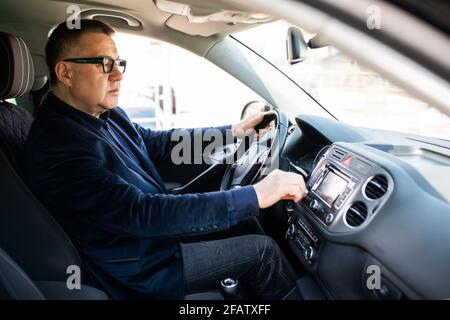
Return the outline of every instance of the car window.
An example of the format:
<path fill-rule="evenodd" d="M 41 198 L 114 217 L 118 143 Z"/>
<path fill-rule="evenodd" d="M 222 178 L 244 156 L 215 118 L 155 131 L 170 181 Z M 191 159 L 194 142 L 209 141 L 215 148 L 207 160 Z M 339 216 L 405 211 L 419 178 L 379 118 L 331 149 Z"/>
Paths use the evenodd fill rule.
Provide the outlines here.
<path fill-rule="evenodd" d="M 15 105 L 17 105 L 17 102 L 15 98 L 10 98 L 12 99 L 6 99 L 5 101 Z"/>
<path fill-rule="evenodd" d="M 239 120 L 244 105 L 251 100 L 261 100 L 260 96 L 237 80 L 205 59 L 178 47 L 148 38 L 119 33 L 115 37 L 120 56 L 127 61 L 127 69 L 121 84 L 121 91 L 119 104 L 128 114 L 132 120 L 148 128 L 165 129 L 173 127 L 193 127 L 216 126 L 234 123 Z"/>
<path fill-rule="evenodd" d="M 7 99 L 5 101 L 24 109 L 32 114 L 34 114 L 35 108 L 33 99 L 32 94 L 28 93 L 19 97 Z"/>
<path fill-rule="evenodd" d="M 385 78 L 334 47 L 330 46 L 318 49 L 309 50 L 307 59 L 299 64 L 290 65 L 286 58 L 286 40 L 287 30 L 291 25 L 283 20 L 267 24 L 233 34 L 234 37 L 268 60 L 306 90 L 322 105 L 340 120 L 357 126 L 416 134 L 450 140 L 450 117 L 442 113 L 432 106 L 400 88 Z M 315 35 L 303 32 L 307 41 Z"/>

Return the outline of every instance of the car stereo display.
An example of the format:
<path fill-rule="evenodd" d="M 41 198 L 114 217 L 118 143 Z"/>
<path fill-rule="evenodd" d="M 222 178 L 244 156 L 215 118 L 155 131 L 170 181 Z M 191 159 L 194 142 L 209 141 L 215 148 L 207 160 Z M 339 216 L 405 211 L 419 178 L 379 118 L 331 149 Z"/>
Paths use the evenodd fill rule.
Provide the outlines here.
<path fill-rule="evenodd" d="M 318 187 L 315 191 L 315 193 L 331 207 L 333 203 L 345 190 L 348 182 L 337 175 L 331 171 L 329 171 Z"/>

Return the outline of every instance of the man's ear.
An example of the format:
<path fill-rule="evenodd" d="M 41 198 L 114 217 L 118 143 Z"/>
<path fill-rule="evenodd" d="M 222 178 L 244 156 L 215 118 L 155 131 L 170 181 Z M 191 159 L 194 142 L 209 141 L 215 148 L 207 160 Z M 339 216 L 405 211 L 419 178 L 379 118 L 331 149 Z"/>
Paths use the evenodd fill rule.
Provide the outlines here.
<path fill-rule="evenodd" d="M 55 73 L 59 81 L 61 82 L 68 87 L 72 87 L 72 71 L 69 64 L 63 61 L 59 61 L 55 66 Z"/>

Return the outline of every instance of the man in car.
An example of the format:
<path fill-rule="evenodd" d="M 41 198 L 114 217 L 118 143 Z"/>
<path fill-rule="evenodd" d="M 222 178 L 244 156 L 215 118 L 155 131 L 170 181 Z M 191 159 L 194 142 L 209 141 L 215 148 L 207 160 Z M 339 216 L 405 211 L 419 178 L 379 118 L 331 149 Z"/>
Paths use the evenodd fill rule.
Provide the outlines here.
<path fill-rule="evenodd" d="M 117 107 L 120 87 L 126 62 L 120 59 L 112 36 L 114 32 L 108 25 L 95 20 L 81 20 L 81 29 L 69 29 L 64 21 L 53 31 L 46 46 L 46 57 L 50 72 L 52 90 L 45 99 L 41 111 L 32 126 L 25 148 L 25 169 L 27 182 L 37 197 L 49 210 L 71 238 L 85 262 L 91 284 L 104 290 L 116 299 L 129 298 L 182 299 L 187 293 L 218 288 L 219 281 L 227 277 L 234 277 L 251 286 L 260 297 L 268 299 L 281 299 L 295 286 L 296 274 L 273 240 L 267 236 L 249 235 L 204 242 L 181 244 L 178 238 L 225 230 L 247 218 L 257 216 L 260 208 L 267 208 L 282 199 L 300 200 L 307 192 L 301 175 L 276 170 L 254 185 L 226 191 L 179 195 L 168 194 L 157 168 L 160 164 L 169 162 L 173 143 L 170 138 L 173 131 L 152 131 L 131 123 L 124 111 Z M 218 128 L 225 135 L 228 130 L 234 137 L 251 129 L 263 119 L 261 114 L 231 126 Z"/>

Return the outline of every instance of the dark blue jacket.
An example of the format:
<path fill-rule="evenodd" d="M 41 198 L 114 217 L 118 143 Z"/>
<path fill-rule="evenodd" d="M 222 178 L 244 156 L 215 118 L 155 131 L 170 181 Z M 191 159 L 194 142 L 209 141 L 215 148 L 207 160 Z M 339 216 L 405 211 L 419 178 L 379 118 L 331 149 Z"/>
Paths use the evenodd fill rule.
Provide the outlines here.
<path fill-rule="evenodd" d="M 131 123 L 124 111 L 118 108 L 106 112 L 97 118 L 69 106 L 50 93 L 43 104 L 42 109 L 32 126 L 25 147 L 25 172 L 27 183 L 37 197 L 56 219 L 72 240 L 84 260 L 94 285 L 106 291 L 114 298 L 182 299 L 184 294 L 182 257 L 177 237 L 181 236 L 227 229 L 233 222 L 259 214 L 258 202 L 253 186 L 248 186 L 237 190 L 181 195 L 168 195 L 156 168 L 159 162 L 169 162 L 171 149 L 176 142 L 172 142 L 170 136 L 172 131 L 152 131 Z"/>

